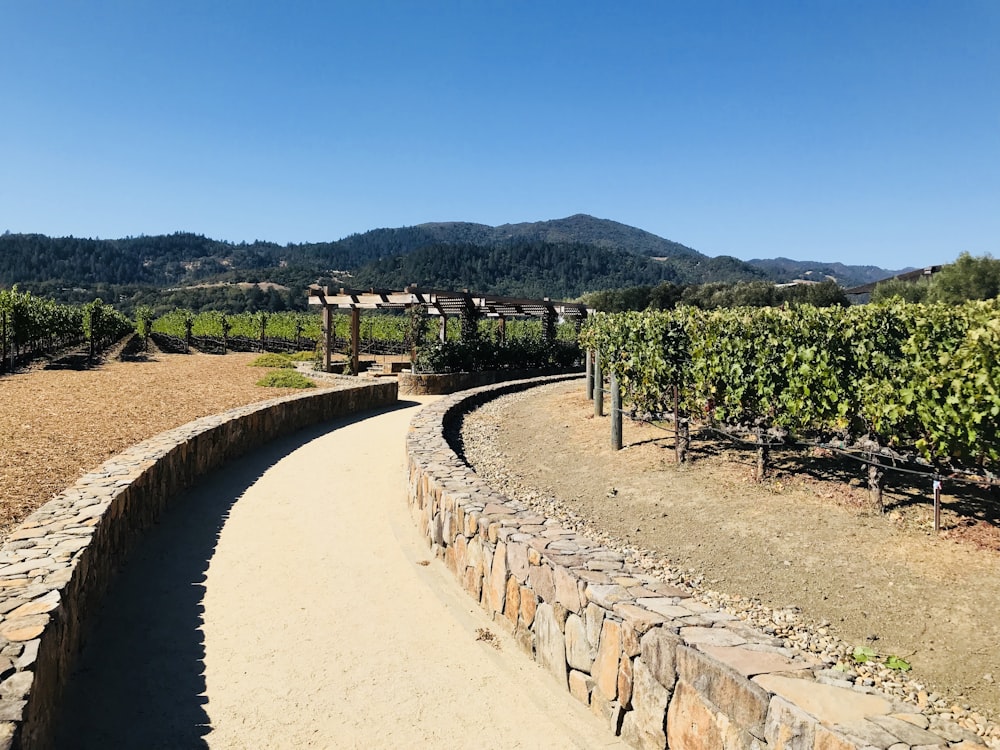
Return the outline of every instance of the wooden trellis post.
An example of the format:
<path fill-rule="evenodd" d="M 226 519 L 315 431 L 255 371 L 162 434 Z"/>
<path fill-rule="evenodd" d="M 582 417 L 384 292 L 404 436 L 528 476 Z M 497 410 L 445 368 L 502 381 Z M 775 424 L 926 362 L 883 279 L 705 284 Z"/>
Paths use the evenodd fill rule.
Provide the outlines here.
<path fill-rule="evenodd" d="M 359 372 L 360 331 L 360 309 L 356 307 L 351 307 L 351 321 L 350 325 L 351 337 L 351 372 L 356 376 Z"/>
<path fill-rule="evenodd" d="M 593 392 L 594 408 L 594 414 L 599 417 L 604 416 L 603 401 L 603 374 L 601 370 L 601 356 L 599 350 L 595 350 L 593 366 L 594 370 Z"/>
<path fill-rule="evenodd" d="M 587 349 L 585 353 L 585 367 L 586 377 L 585 381 L 586 395 L 587 399 L 592 401 L 594 398 L 594 385 L 593 354 L 592 350 Z"/>
<path fill-rule="evenodd" d="M 332 312 L 330 306 L 324 305 L 323 310 L 324 356 L 324 372 L 330 372 L 331 368 L 333 337 L 333 325 Z"/>
<path fill-rule="evenodd" d="M 621 450 L 623 444 L 622 425 L 621 390 L 619 380 L 613 370 L 610 374 L 611 410 L 611 445 L 613 450 Z"/>

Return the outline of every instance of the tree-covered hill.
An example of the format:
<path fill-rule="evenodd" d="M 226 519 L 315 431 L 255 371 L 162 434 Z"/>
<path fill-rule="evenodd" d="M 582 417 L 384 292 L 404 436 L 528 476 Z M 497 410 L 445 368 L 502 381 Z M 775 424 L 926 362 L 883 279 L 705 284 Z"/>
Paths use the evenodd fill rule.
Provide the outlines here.
<path fill-rule="evenodd" d="M 496 226 L 462 222 L 429 223 L 410 227 L 376 229 L 329 242 L 281 245 L 263 241 L 232 243 L 183 232 L 109 240 L 6 233 L 0 236 L 0 288 L 13 285 L 66 302 L 101 296 L 124 306 L 182 304 L 207 308 L 215 298 L 228 308 L 265 306 L 270 310 L 304 304 L 306 286 L 313 283 L 347 286 L 400 286 L 413 282 L 440 288 L 454 287 L 521 296 L 577 297 L 585 292 L 669 281 L 679 284 L 785 279 L 789 274 L 798 275 L 805 264 L 784 259 L 748 263 L 728 256 L 710 257 L 684 245 L 620 223 L 580 214 L 563 219 Z M 811 264 L 819 274 L 832 267 L 842 279 L 840 264 Z M 866 277 L 877 275 L 881 269 L 865 268 Z M 848 284 L 857 278 L 843 272 Z M 282 291 L 267 286 L 272 283 L 282 285 Z"/>
<path fill-rule="evenodd" d="M 450 244 L 434 245 L 366 265 L 357 271 L 353 279 L 357 286 L 402 287 L 410 284 L 439 289 L 462 288 L 525 297 L 549 296 L 555 298 L 575 297 L 588 290 L 615 287 L 636 283 L 654 284 L 664 280 L 678 280 L 675 270 L 668 265 L 620 250 L 606 249 L 587 244 L 522 241 L 508 242 L 487 247 L 469 244 L 454 245 Z"/>

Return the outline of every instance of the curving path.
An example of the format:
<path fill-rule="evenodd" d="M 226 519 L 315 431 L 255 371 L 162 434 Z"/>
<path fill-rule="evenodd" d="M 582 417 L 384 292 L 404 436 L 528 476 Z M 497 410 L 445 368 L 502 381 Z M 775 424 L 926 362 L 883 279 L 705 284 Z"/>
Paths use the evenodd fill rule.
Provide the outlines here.
<path fill-rule="evenodd" d="M 178 503 L 119 577 L 92 630 L 67 693 L 57 747 L 94 748 L 280 748 L 483 747 L 528 748 L 625 747 L 498 630 L 435 559 L 416 532 L 405 505 L 404 437 L 417 402 L 402 402 L 398 408 L 304 432 L 271 444 L 208 478 Z M 494 633 L 499 650 L 476 636 L 480 627 Z"/>

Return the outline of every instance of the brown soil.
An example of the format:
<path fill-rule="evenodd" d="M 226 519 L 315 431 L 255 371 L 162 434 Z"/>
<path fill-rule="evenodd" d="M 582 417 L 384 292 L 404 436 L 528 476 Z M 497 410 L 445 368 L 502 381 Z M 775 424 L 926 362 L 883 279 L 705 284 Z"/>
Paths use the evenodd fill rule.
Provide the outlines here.
<path fill-rule="evenodd" d="M 198 354 L 178 355 L 156 353 L 140 361 L 121 362 L 113 360 L 89 370 L 39 370 L 0 377 L 0 534 L 5 532 L 80 476 L 129 446 L 200 417 L 242 405 L 290 394 L 288 389 L 256 387 L 255 383 L 267 370 L 247 366 L 258 355 L 233 353 L 222 356 Z"/>
<path fill-rule="evenodd" d="M 885 514 L 864 513 L 867 491 L 860 482 L 865 467 L 819 455 L 777 454 L 774 474 L 762 484 L 752 480 L 756 453 L 715 441 L 695 441 L 690 465 L 676 465 L 672 437 L 658 427 L 625 421 L 623 451 L 611 451 L 609 419 L 593 417 L 593 404 L 584 397 L 582 380 L 539 389 L 510 401 L 501 418 L 501 462 L 523 484 L 562 502 L 625 545 L 651 550 L 670 559 L 673 565 L 703 574 L 705 588 L 759 600 L 769 608 L 799 607 L 807 621 L 829 623 L 830 632 L 852 645 L 871 645 L 879 654 L 903 657 L 914 665 L 910 677 L 996 719 L 1000 713 L 1000 616 L 1000 551 L 996 499 L 954 484 L 944 486 L 944 533 L 934 534 L 930 487 L 907 485 L 901 475 L 890 475 Z"/>

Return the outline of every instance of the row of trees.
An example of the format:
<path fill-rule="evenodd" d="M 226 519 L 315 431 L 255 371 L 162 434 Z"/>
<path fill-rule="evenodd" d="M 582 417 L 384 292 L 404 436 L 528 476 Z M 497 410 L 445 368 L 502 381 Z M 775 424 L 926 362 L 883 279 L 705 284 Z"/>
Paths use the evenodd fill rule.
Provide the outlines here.
<path fill-rule="evenodd" d="M 850 307 L 745 308 L 707 311 L 685 306 L 669 312 L 597 314 L 583 331 L 582 344 L 597 351 L 622 384 L 625 402 L 635 409 L 654 414 L 672 412 L 679 426 L 694 418 L 753 436 L 759 445 L 761 471 L 765 467 L 769 445 L 788 439 L 832 442 L 864 452 L 871 462 L 876 502 L 881 502 L 881 467 L 887 456 L 916 458 L 941 471 L 970 471 L 982 476 L 995 476 L 1000 464 L 1000 301 L 970 302 L 962 305 L 912 304 L 895 299 L 888 303 Z"/>

